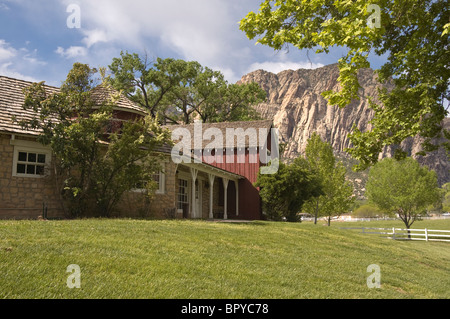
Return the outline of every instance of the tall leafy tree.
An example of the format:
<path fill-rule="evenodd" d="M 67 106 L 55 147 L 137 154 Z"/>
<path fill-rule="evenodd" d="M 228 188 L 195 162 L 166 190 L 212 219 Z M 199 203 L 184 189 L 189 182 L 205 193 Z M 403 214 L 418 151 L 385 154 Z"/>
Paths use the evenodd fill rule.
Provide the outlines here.
<path fill-rule="evenodd" d="M 442 211 L 445 213 L 450 213 L 450 183 L 447 183 L 442 186 L 443 193 L 442 206 Z"/>
<path fill-rule="evenodd" d="M 189 124 L 195 119 L 200 119 L 204 122 L 215 122 L 259 119 L 257 113 L 252 106 L 265 100 L 266 94 L 257 84 L 229 84 L 224 78 L 222 73 L 203 66 L 197 62 L 180 60 L 170 58 L 164 59 L 159 58 L 154 62 L 149 62 L 147 58 L 142 58 L 138 55 L 122 52 L 120 58 L 114 58 L 112 63 L 109 67 L 112 73 L 111 82 L 116 89 L 121 90 L 132 100 L 149 110 L 153 118 L 158 116 L 163 123 L 180 123 Z"/>
<path fill-rule="evenodd" d="M 174 108 L 181 114 L 178 118 L 172 117 L 177 122 L 181 122 L 188 124 L 193 120 L 195 116 L 199 116 L 203 122 L 206 122 L 210 114 L 215 111 L 211 106 L 215 101 L 219 99 L 220 93 L 226 85 L 223 75 L 219 71 L 214 71 L 206 67 L 202 67 L 198 62 L 188 62 L 181 60 L 174 60 L 170 62 L 175 68 L 180 78 L 179 84 L 172 89 L 167 95 L 165 101 L 166 106 L 169 110 Z"/>
<path fill-rule="evenodd" d="M 349 137 L 353 145 L 349 152 L 360 161 L 358 168 L 363 169 L 377 162 L 379 154 L 384 146 L 391 145 L 397 146 L 408 137 L 419 135 L 424 138 L 424 152 L 432 151 L 442 146 L 450 151 L 450 132 L 443 128 L 442 121 L 448 114 L 446 103 L 449 99 L 450 58 L 449 49 L 450 23 L 449 24 L 450 8 L 447 0 L 383 0 L 369 1 L 359 0 L 349 1 L 345 0 L 277 1 L 267 0 L 261 3 L 259 13 L 250 12 L 240 23 L 240 28 L 251 39 L 258 38 L 257 42 L 279 50 L 290 44 L 299 49 L 313 50 L 317 53 L 329 52 L 332 47 L 344 47 L 348 53 L 338 61 L 340 73 L 339 80 L 341 89 L 337 92 L 329 91 L 323 92 L 324 97 L 328 99 L 330 104 L 345 107 L 354 99 L 359 99 L 358 92 L 360 85 L 358 81 L 358 70 L 370 67 L 369 54 L 385 56 L 387 61 L 378 71 L 379 83 L 394 85 L 381 90 L 378 103 L 370 102 L 375 114 L 370 131 L 362 132 L 355 128 Z M 397 147 L 396 158 L 405 158 L 406 152 Z M 440 144 L 431 139 L 445 136 Z"/>
<path fill-rule="evenodd" d="M 43 83 L 35 83 L 25 90 L 24 109 L 34 110 L 35 117 L 20 122 L 24 128 L 41 130 L 38 141 L 51 147 L 55 156 L 56 168 L 56 176 L 61 180 L 64 198 L 71 216 L 82 216 L 89 213 L 99 216 L 110 216 L 123 194 L 134 187 L 138 180 L 148 186 L 149 190 L 155 186 L 151 176 L 159 169 L 157 156 L 151 152 L 158 146 L 170 142 L 169 132 L 161 129 L 154 120 L 146 118 L 124 123 L 120 131 L 108 132 L 108 128 L 114 119 L 113 110 L 118 96 L 112 95 L 107 99 L 100 101 L 93 94 L 94 90 L 99 88 L 95 79 L 96 70 L 84 64 L 76 63 L 58 92 L 49 93 Z"/>
<path fill-rule="evenodd" d="M 114 75 L 108 79 L 115 89 L 120 90 L 131 100 L 148 110 L 151 116 L 155 119 L 158 115 L 163 117 L 166 113 L 164 99 L 169 92 L 178 87 L 183 76 L 173 58 L 164 60 L 159 58 L 155 61 L 149 61 L 148 56 L 142 57 L 135 53 L 133 54 L 122 52 L 120 58 L 114 58 L 109 68 Z"/>
<path fill-rule="evenodd" d="M 205 113 L 206 117 L 202 117 L 203 121 L 214 122 L 237 121 L 248 121 L 260 119 L 259 115 L 256 111 L 253 106 L 265 101 L 267 93 L 263 90 L 262 90 L 258 84 L 253 82 L 254 83 L 240 84 L 228 84 L 220 93 L 219 98 L 212 103 L 208 104 L 212 111 Z"/>
<path fill-rule="evenodd" d="M 287 221 L 294 222 L 300 220 L 298 214 L 301 210 L 303 203 L 313 196 L 317 196 L 321 194 L 321 185 L 314 174 L 311 171 L 307 163 L 303 158 L 299 157 L 291 164 L 279 163 L 279 170 L 274 174 L 259 174 L 255 186 L 260 188 L 260 195 L 262 199 L 263 209 L 268 218 L 272 220 L 280 220 L 284 217 Z"/>
<path fill-rule="evenodd" d="M 322 184 L 323 194 L 308 200 L 303 207 L 303 211 L 313 214 L 317 223 L 317 217 L 326 217 L 329 225 L 332 217 L 337 216 L 349 211 L 354 199 L 353 196 L 353 188 L 350 182 L 346 180 L 346 170 L 342 162 L 337 162 L 332 149 L 331 145 L 321 140 L 320 136 L 314 132 L 308 141 L 305 152 L 306 158 L 311 167 L 317 175 L 319 180 Z"/>
<path fill-rule="evenodd" d="M 433 204 L 442 197 L 438 186 L 436 173 L 433 171 L 429 171 L 427 167 L 423 167 L 416 161 L 410 157 L 408 157 L 400 161 L 390 158 L 383 159 L 370 169 L 369 175 L 369 179 L 366 185 L 366 194 L 370 202 L 376 204 L 381 210 L 391 214 L 396 214 L 403 222 L 407 230 L 423 214 L 428 206 Z"/>

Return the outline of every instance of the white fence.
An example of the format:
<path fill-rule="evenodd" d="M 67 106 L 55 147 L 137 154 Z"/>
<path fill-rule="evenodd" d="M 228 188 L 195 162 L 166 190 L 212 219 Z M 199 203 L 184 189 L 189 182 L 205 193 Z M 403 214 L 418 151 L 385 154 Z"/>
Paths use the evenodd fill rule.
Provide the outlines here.
<path fill-rule="evenodd" d="M 352 215 L 342 215 L 337 218 L 334 220 L 341 221 L 351 222 L 368 221 L 391 220 L 398 220 L 398 217 L 379 217 L 365 218 L 359 217 L 361 218 L 350 216 Z M 427 220 L 446 219 L 450 219 L 450 215 L 442 215 L 438 216 L 421 216 L 420 219 L 423 220 Z"/>
<path fill-rule="evenodd" d="M 411 240 L 434 241 L 439 241 L 450 242 L 450 230 L 443 230 L 421 229 L 412 229 L 390 228 L 382 228 L 362 227 L 345 228 L 345 227 L 341 229 L 355 229 L 362 230 L 362 233 L 373 234 L 387 235 L 387 237 L 396 240 Z"/>
<path fill-rule="evenodd" d="M 376 217 L 368 218 L 370 217 L 365 218 L 361 217 L 354 217 L 350 215 L 340 215 L 342 216 L 332 218 L 332 221 L 347 222 L 359 222 L 364 221 L 364 222 L 387 220 L 398 220 L 398 217 Z M 420 219 L 423 220 L 431 220 L 450 219 L 450 215 L 441 215 L 439 216 L 421 216 Z M 314 217 L 307 216 L 309 217 L 302 216 L 302 221 L 314 221 Z M 318 220 L 325 220 L 328 218 L 320 217 L 319 216 Z"/>

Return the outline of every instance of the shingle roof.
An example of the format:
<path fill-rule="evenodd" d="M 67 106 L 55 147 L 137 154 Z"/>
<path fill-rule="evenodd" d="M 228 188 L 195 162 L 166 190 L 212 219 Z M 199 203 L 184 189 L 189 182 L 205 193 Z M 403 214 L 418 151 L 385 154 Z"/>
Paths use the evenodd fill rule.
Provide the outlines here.
<path fill-rule="evenodd" d="M 128 98 L 121 94 L 118 99 L 114 101 L 115 109 L 124 110 L 130 112 L 136 113 L 141 115 L 145 115 L 148 113 L 142 107 L 128 99 Z M 91 93 L 91 96 L 95 102 L 101 103 L 108 99 L 112 96 L 116 95 L 118 92 L 114 90 L 100 85 L 93 89 Z"/>
<path fill-rule="evenodd" d="M 19 134 L 38 135 L 40 131 L 25 130 L 18 124 L 13 122 L 13 116 L 15 116 L 18 121 L 22 120 L 31 119 L 36 115 L 32 110 L 24 110 L 22 106 L 24 102 L 24 95 L 23 90 L 33 84 L 33 82 L 15 79 L 3 76 L 0 76 L 0 132 L 5 132 Z M 136 113 L 143 115 L 146 114 L 145 110 L 125 97 L 121 96 L 115 103 L 116 105 L 115 109 Z M 97 87 L 92 92 L 93 99 L 100 103 L 113 94 L 113 90 L 108 90 L 102 87 Z M 50 94 L 59 92 L 60 88 L 44 85 L 46 92 Z"/>
<path fill-rule="evenodd" d="M 24 110 L 22 106 L 24 102 L 24 95 L 23 90 L 31 85 L 32 82 L 0 76 L 0 132 L 4 132 L 16 134 L 38 135 L 39 131 L 24 130 L 21 126 L 13 121 L 14 115 L 18 121 L 28 119 L 32 119 L 36 114 L 31 110 Z M 236 129 L 243 129 L 241 136 L 245 135 L 245 147 L 251 147 L 258 146 L 259 139 L 267 139 L 267 136 L 258 136 L 262 133 L 268 133 L 273 124 L 272 120 L 263 120 L 261 121 L 223 122 L 219 123 L 202 123 L 202 133 L 211 128 L 219 129 L 223 136 L 223 140 L 225 145 L 227 129 L 234 129 L 234 132 L 240 132 Z M 146 114 L 144 109 L 123 96 L 120 97 L 116 103 L 118 109 L 141 114 Z M 101 87 L 98 87 L 93 90 L 93 98 L 100 102 L 102 102 L 114 92 Z M 192 138 L 192 149 L 194 149 L 194 124 L 188 125 L 167 125 L 165 127 L 172 131 L 178 128 L 184 128 L 188 130 Z M 59 92 L 59 88 L 45 85 L 46 92 L 50 94 Z M 210 144 L 212 140 L 203 140 L 203 135 L 201 144 L 203 149 Z M 238 136 L 234 135 L 234 145 L 238 145 Z M 164 151 L 168 151 L 170 147 L 165 147 Z M 258 130 L 261 128 L 266 130 Z M 253 144 L 256 140 L 256 145 Z"/>
<path fill-rule="evenodd" d="M 20 133 L 25 134 L 38 135 L 39 131 L 29 131 L 25 130 L 18 124 L 13 122 L 13 117 L 16 116 L 17 120 L 21 120 L 32 119 L 36 114 L 31 110 L 24 110 L 22 106 L 24 102 L 24 95 L 23 90 L 31 85 L 32 82 L 25 81 L 2 76 L 0 76 L 0 131 L 19 134 Z M 46 91 L 49 93 L 54 93 L 60 91 L 57 87 L 45 86 Z"/>
<path fill-rule="evenodd" d="M 214 142 L 217 136 L 206 139 L 205 133 L 210 133 L 214 134 L 212 130 L 207 132 L 208 129 L 217 129 L 221 131 L 223 142 L 223 147 L 227 147 L 227 142 L 232 143 L 230 147 L 242 146 L 247 147 L 254 147 L 261 146 L 260 141 L 266 141 L 271 128 L 273 127 L 273 120 L 260 120 L 258 121 L 243 121 L 231 122 L 209 123 L 202 123 L 202 132 L 199 140 L 197 144 L 204 148 L 211 146 L 210 142 Z M 191 137 L 191 149 L 195 149 L 195 139 L 200 137 L 195 134 L 195 124 L 190 124 L 188 125 L 170 125 L 164 126 L 173 132 L 175 130 L 179 128 L 183 129 L 187 129 Z M 234 141 L 227 141 L 227 129 L 234 137 Z M 244 138 L 244 145 L 241 145 L 243 141 L 239 141 L 239 138 Z M 173 141 L 178 142 L 182 140 L 183 136 L 178 140 Z M 260 135 L 264 133 L 264 137 Z"/>

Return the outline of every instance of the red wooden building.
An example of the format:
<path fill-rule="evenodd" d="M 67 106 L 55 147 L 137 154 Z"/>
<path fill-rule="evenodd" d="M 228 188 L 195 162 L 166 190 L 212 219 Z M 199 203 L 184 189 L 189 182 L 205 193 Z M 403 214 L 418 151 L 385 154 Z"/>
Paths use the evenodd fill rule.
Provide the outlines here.
<path fill-rule="evenodd" d="M 154 176 L 159 186 L 149 204 L 138 188 L 124 195 L 117 210 L 117 217 L 149 217 L 162 218 L 167 217 L 213 219 L 262 219 L 261 202 L 258 189 L 253 186 L 260 170 L 267 163 L 266 154 L 271 147 L 272 131 L 272 121 L 252 121 L 246 122 L 211 123 L 197 123 L 189 125 L 166 126 L 172 131 L 175 142 L 186 137 L 187 161 L 178 163 L 174 160 L 171 146 L 159 150 L 166 155 L 161 171 Z M 37 218 L 42 215 L 44 206 L 48 217 L 64 217 L 62 201 L 56 185 L 52 167 L 54 156 L 51 149 L 37 142 L 38 131 L 24 129 L 12 119 L 31 119 L 37 114 L 22 108 L 24 101 L 23 89 L 31 85 L 30 82 L 0 76 L 0 218 Z M 109 129 L 112 132 L 120 129 L 122 122 L 144 117 L 148 113 L 122 95 L 114 100 L 114 118 Z M 94 100 L 100 103 L 118 93 L 98 86 L 92 93 Z M 49 94 L 58 93 L 58 88 L 45 86 Z"/>
<path fill-rule="evenodd" d="M 256 181 L 261 167 L 267 164 L 272 143 L 272 134 L 273 122 L 269 120 L 256 121 L 211 123 L 198 123 L 187 125 L 175 125 L 167 127 L 174 133 L 173 138 L 178 147 L 177 154 L 181 151 L 185 154 L 185 161 L 178 165 L 197 165 L 201 172 L 201 168 L 216 168 L 215 172 L 231 173 L 234 177 L 215 176 L 219 178 L 218 189 L 219 198 L 217 205 L 223 209 L 223 213 L 215 214 L 210 206 L 209 218 L 244 219 L 262 219 L 262 213 L 261 200 L 258 189 L 253 185 Z M 214 177 L 210 174 L 208 184 L 213 185 Z M 212 193 L 210 198 L 211 206 L 214 201 Z M 188 152 L 192 156 L 187 156 Z"/>

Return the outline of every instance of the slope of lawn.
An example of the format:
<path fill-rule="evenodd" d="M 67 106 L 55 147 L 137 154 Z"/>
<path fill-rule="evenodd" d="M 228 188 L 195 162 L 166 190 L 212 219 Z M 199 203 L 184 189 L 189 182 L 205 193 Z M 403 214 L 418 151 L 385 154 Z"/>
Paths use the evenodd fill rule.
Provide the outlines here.
<path fill-rule="evenodd" d="M 309 223 L 276 223 L 272 222 L 226 223 L 180 220 L 160 221 L 88 219 L 67 221 L 0 221 L 0 298 L 98 298 L 199 299 L 247 298 L 251 299 L 330 298 L 450 298 L 450 243 L 409 241 L 397 241 L 341 228 L 361 226 L 362 224 L 333 222 L 331 227 Z M 72 264 L 79 265 L 81 270 L 81 289 L 69 289 L 67 285 L 67 267 Z M 374 263 L 380 267 L 381 288 L 368 289 L 367 278 L 371 275 L 366 268 Z M 415 228 L 450 229 L 450 220 L 416 222 Z M 368 227 L 403 227 L 400 222 L 372 222 Z"/>

